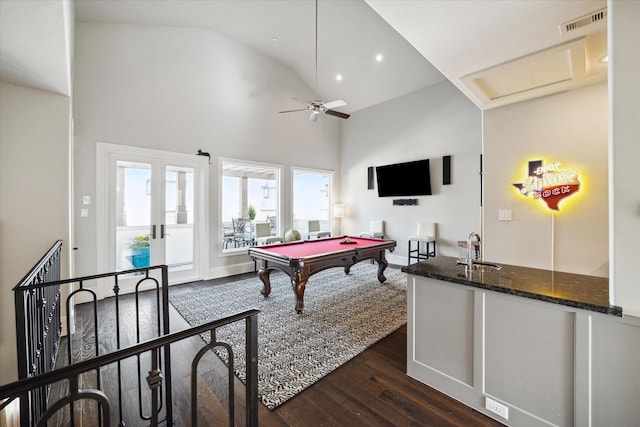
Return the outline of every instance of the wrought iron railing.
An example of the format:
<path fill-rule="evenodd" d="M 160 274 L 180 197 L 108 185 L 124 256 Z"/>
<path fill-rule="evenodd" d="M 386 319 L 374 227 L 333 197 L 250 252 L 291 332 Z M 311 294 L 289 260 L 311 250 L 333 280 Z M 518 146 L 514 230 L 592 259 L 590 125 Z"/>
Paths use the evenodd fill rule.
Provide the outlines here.
<path fill-rule="evenodd" d="M 60 280 L 60 272 L 62 245 L 62 241 L 58 240 L 22 280 L 14 287 L 16 330 L 18 365 L 18 378 L 22 379 L 36 376 L 51 371 L 55 366 L 61 335 L 61 329 L 60 286 L 40 286 L 47 282 L 55 282 Z M 42 387 L 29 394 L 32 402 L 31 409 L 36 417 L 45 410 L 49 391 L 49 387 Z"/>
<path fill-rule="evenodd" d="M 172 371 L 171 348 L 168 342 L 154 350 L 149 362 L 149 354 L 136 353 L 135 360 L 123 362 L 118 358 L 113 366 L 76 371 L 69 368 L 95 365 L 91 361 L 116 354 L 147 341 L 168 336 L 169 332 L 168 266 L 156 266 L 63 280 L 59 280 L 61 242 L 57 242 L 15 288 L 19 381 L 0 388 L 0 412 L 19 396 L 20 400 L 20 426 L 34 426 L 56 405 L 64 410 L 56 413 L 54 422 L 75 426 L 75 418 L 84 417 L 88 411 L 93 415 L 96 405 L 102 412 L 107 402 L 111 413 L 102 415 L 101 420 L 118 419 L 118 425 L 124 425 L 125 415 L 131 419 L 136 411 L 139 421 L 155 424 L 160 419 L 173 420 Z M 87 327 L 80 328 L 82 333 L 66 336 L 66 346 L 61 344 L 61 309 L 66 306 L 66 331 L 72 331 L 73 312 L 81 313 Z M 252 413 L 246 419 L 257 420 L 257 407 L 252 406 L 257 397 L 257 382 L 247 378 L 247 411 Z M 164 379 L 154 375 L 148 378 L 150 389 L 144 382 L 143 363 L 152 363 L 151 371 L 161 372 Z M 66 382 L 57 384 L 48 373 L 70 372 Z M 137 396 L 126 395 L 131 389 L 133 376 L 137 377 Z M 214 333 L 208 349 L 221 346 L 231 350 L 225 343 L 216 342 Z M 228 407 L 233 421 L 234 394 L 230 391 Z M 65 285 L 69 290 L 66 299 L 61 298 L 60 288 Z M 229 367 L 229 387 L 233 387 L 233 369 Z M 129 371 L 132 362 L 137 364 L 137 375 Z M 105 388 L 105 396 L 93 391 Z M 250 332 L 255 335 L 258 331 L 253 325 Z M 94 401 L 98 404 L 86 404 L 86 400 Z M 85 302 L 74 307 L 79 299 Z M 103 385 L 103 376 L 110 381 Z M 201 350 L 198 360 L 207 350 Z M 192 367 L 198 367 L 195 359 Z"/>
<path fill-rule="evenodd" d="M 93 371 L 98 372 L 113 364 L 119 365 L 124 359 L 136 357 L 151 351 L 149 374 L 146 379 L 151 395 L 151 417 L 149 421 L 151 426 L 157 426 L 162 420 L 168 425 L 172 425 L 171 416 L 164 420 L 159 419 L 162 385 L 165 380 L 166 395 L 171 395 L 170 386 L 171 371 L 162 370 L 160 355 L 164 352 L 166 361 L 170 359 L 166 353 L 171 344 L 209 331 L 212 343 L 204 345 L 194 358 L 192 363 L 191 400 L 191 426 L 197 427 L 197 382 L 195 378 L 199 361 L 204 353 L 218 346 L 230 349 L 226 343 L 215 342 L 215 329 L 239 321 L 245 321 L 246 342 L 245 347 L 247 364 L 246 369 L 247 376 L 245 392 L 245 422 L 248 427 L 258 426 L 257 363 L 257 322 L 258 310 L 250 310 L 245 312 L 169 334 L 67 366 L 45 373 L 0 387 L 0 402 L 7 399 L 0 407 L 0 411 L 17 397 L 21 398 L 21 405 L 29 404 L 23 397 L 33 390 L 48 386 L 59 381 L 68 381 L 69 389 L 67 395 L 49 404 L 47 409 L 38 420 L 20 420 L 20 426 L 45 426 L 58 410 L 81 400 L 95 401 L 99 408 L 100 424 L 111 427 L 112 399 L 99 387 L 81 388 L 79 384 L 81 376 Z M 233 370 L 233 357 L 229 357 L 229 385 L 228 422 L 229 426 L 235 425 L 235 400 Z M 121 419 L 119 425 L 124 425 Z M 171 402 L 167 401 L 170 408 Z"/>
<path fill-rule="evenodd" d="M 30 378 L 52 370 L 59 354 L 60 330 L 60 312 L 63 303 L 66 307 L 66 331 L 72 331 L 72 307 L 74 298 L 83 298 L 89 301 L 93 335 L 85 333 L 79 343 L 88 349 L 74 347 L 72 338 L 67 339 L 65 359 L 68 364 L 76 363 L 87 357 L 93 357 L 169 333 L 168 270 L 166 266 L 156 266 L 62 280 L 43 281 L 51 277 L 59 279 L 59 272 L 54 276 L 43 271 L 52 269 L 50 260 L 59 256 L 59 249 L 54 248 L 38 263 L 15 289 L 18 352 L 19 379 Z M 123 340 L 121 330 L 123 326 L 120 318 L 121 284 L 125 281 L 134 282 L 133 292 L 136 300 L 135 319 L 135 339 Z M 29 424 L 34 420 L 38 420 L 48 407 L 50 385 L 30 392 L 23 397 L 29 404 L 21 405 L 20 420 L 29 420 Z M 171 419 L 172 413 L 171 398 L 170 347 L 163 352 L 166 364 L 164 370 L 167 374 L 165 400 L 167 404 L 158 406 L 159 412 L 164 406 L 167 419 Z M 121 367 L 118 363 L 117 370 L 119 419 L 123 419 Z M 142 292 L 152 292 L 154 303 L 141 309 L 138 298 Z M 72 290 L 63 302 L 60 297 L 60 288 L 64 285 L 71 285 Z M 150 420 L 153 416 L 149 412 L 143 413 L 141 394 L 137 402 L 142 419 Z M 102 339 L 99 332 L 107 327 L 115 332 L 110 334 L 111 340 Z M 141 316 L 153 318 L 154 322 L 140 327 Z M 75 411 L 72 404 L 69 411 L 70 423 L 74 424 Z M 95 375 L 98 389 L 100 388 L 101 374 L 98 370 Z M 99 296 L 110 297 L 99 301 Z M 140 361 L 137 368 L 140 372 Z M 162 363 L 161 355 L 158 363 Z M 140 391 L 140 375 L 138 375 Z"/>

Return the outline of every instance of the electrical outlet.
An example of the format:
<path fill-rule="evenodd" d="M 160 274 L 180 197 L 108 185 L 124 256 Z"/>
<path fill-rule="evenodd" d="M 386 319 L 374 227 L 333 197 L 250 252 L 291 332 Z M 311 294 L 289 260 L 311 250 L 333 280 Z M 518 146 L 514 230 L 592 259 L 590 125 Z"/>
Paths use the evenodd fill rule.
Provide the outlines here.
<path fill-rule="evenodd" d="M 489 398 L 490 397 L 485 397 L 485 408 L 490 411 L 496 414 L 505 419 L 508 419 L 508 407 L 497 402 Z"/>
<path fill-rule="evenodd" d="M 89 216 L 89 212 L 88 209 L 80 209 L 80 216 L 83 218 L 87 218 Z"/>

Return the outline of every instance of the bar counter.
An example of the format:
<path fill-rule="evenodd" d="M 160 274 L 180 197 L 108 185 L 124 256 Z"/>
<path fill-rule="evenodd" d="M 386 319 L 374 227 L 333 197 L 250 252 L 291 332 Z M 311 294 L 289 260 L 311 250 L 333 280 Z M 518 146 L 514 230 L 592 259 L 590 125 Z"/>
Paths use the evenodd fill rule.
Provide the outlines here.
<path fill-rule="evenodd" d="M 616 316 L 622 317 L 622 307 L 609 305 L 609 282 L 607 278 L 551 271 L 547 270 L 502 264 L 500 270 L 490 271 L 473 271 L 466 274 L 464 265 L 457 265 L 457 258 L 444 256 L 439 256 L 408 266 L 402 267 L 402 271 L 406 273 L 508 294 Z"/>

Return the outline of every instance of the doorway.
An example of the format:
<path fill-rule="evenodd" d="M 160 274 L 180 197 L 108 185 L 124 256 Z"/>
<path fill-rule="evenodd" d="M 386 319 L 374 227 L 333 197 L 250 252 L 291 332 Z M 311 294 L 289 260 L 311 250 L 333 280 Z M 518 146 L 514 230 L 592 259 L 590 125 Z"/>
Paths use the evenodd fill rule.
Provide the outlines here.
<path fill-rule="evenodd" d="M 204 209 L 206 205 L 206 179 L 202 175 L 207 170 L 198 156 L 110 144 L 98 143 L 98 154 L 98 189 L 97 202 L 102 208 L 98 210 L 98 271 L 120 271 L 164 264 L 168 266 L 170 284 L 201 279 L 201 266 L 208 240 L 204 225 Z"/>

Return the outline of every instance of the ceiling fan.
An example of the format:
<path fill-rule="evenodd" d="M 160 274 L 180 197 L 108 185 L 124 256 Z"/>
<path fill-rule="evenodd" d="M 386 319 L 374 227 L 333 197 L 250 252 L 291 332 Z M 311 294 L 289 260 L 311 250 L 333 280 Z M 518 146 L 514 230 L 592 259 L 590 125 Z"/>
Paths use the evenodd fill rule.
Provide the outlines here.
<path fill-rule="evenodd" d="M 296 101 L 306 106 L 306 108 L 282 111 L 279 113 L 286 113 L 300 111 L 310 111 L 309 122 L 315 122 L 319 114 L 322 113 L 345 119 L 349 118 L 351 116 L 348 114 L 333 110 L 333 109 L 347 105 L 347 103 L 342 99 L 324 103 L 321 101 L 305 101 L 298 98 L 292 98 Z"/>
<path fill-rule="evenodd" d="M 301 111 L 306 111 L 310 112 L 309 121 L 314 123 L 321 112 L 322 113 L 344 119 L 350 118 L 350 115 L 332 109 L 348 105 L 343 99 L 327 102 L 316 100 L 307 101 L 293 97 L 294 100 L 306 106 L 306 108 L 282 111 L 279 113 L 285 113 Z M 316 0 L 315 3 L 315 91 L 317 96 L 318 53 L 318 0 Z"/>

